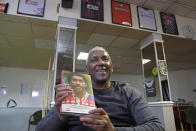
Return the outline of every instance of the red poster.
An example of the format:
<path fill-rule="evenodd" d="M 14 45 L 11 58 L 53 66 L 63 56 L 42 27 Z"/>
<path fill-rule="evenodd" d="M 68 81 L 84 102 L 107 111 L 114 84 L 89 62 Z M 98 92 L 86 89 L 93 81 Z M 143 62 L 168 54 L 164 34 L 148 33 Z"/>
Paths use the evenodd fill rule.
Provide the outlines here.
<path fill-rule="evenodd" d="M 128 4 L 116 1 L 114 1 L 112 0 L 112 21 L 113 23 L 127 25 L 132 26 L 131 16 L 130 5 Z"/>
<path fill-rule="evenodd" d="M 0 3 L 0 13 L 7 13 L 8 5 L 8 3 Z"/>

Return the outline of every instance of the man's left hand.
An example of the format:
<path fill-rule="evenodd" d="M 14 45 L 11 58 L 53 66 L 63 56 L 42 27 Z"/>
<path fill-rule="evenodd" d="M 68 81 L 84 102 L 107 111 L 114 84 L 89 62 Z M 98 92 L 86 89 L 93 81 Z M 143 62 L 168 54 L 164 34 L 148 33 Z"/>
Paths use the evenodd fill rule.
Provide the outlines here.
<path fill-rule="evenodd" d="M 114 127 L 109 117 L 103 108 L 96 108 L 98 109 L 91 110 L 88 115 L 86 115 L 80 116 L 80 121 L 82 121 L 84 126 L 90 127 L 91 128 L 95 130 L 96 131 L 114 131 Z"/>

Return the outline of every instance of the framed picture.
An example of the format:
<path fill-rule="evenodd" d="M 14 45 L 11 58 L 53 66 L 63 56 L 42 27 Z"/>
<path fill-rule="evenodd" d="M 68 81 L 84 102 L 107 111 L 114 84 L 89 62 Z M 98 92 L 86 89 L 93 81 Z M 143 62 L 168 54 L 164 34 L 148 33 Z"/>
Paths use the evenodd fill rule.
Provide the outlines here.
<path fill-rule="evenodd" d="M 160 16 L 162 25 L 163 32 L 166 33 L 176 35 L 178 35 L 178 31 L 176 22 L 175 15 L 162 12 L 160 12 Z"/>
<path fill-rule="evenodd" d="M 112 8 L 112 23 L 124 25 L 127 25 L 132 26 L 131 14 L 130 5 L 125 3 L 120 2 L 113 0 L 112 0 L 112 4 L 111 2 Z"/>
<path fill-rule="evenodd" d="M 159 72 L 163 75 L 167 75 L 168 74 L 166 62 L 165 60 L 158 60 L 158 62 Z"/>
<path fill-rule="evenodd" d="M 155 83 L 154 76 L 151 80 L 147 81 L 144 82 L 145 88 L 145 92 L 147 97 L 155 97 L 156 96 L 156 92 Z"/>
<path fill-rule="evenodd" d="M 7 13 L 9 3 L 1 3 L 0 1 L 0 13 Z"/>
<path fill-rule="evenodd" d="M 104 16 L 103 11 L 103 0 L 81 0 L 81 18 L 91 19 L 92 20 L 103 21 L 104 19 L 103 14 Z"/>
<path fill-rule="evenodd" d="M 156 22 L 154 12 L 153 10 L 141 7 L 138 6 L 137 9 L 138 13 L 139 27 L 143 29 L 154 30 L 152 31 L 157 31 Z"/>
<path fill-rule="evenodd" d="M 18 14 L 22 14 L 36 16 L 42 17 L 44 16 L 45 0 L 19 0 L 17 12 Z"/>

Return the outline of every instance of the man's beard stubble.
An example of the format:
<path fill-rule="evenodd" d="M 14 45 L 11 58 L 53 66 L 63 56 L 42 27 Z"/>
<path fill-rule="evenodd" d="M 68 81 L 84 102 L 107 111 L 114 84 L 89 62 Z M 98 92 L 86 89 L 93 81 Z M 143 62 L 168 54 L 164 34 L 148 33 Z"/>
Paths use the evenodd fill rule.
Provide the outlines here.
<path fill-rule="evenodd" d="M 106 79 L 100 79 L 102 80 L 96 79 L 94 79 L 94 82 L 99 85 L 102 85 L 107 83 L 110 79 L 111 74 L 110 76 L 109 74 L 109 77 L 108 75 Z M 92 78 L 92 80 L 93 80 L 93 79 Z"/>

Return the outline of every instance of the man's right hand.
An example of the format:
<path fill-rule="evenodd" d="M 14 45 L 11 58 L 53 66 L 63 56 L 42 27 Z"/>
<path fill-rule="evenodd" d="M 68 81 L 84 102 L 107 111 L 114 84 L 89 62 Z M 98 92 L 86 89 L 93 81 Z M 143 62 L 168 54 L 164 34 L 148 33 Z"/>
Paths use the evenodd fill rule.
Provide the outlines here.
<path fill-rule="evenodd" d="M 64 85 L 60 84 L 59 84 L 54 87 L 54 88 L 56 92 L 55 105 L 59 113 L 59 116 L 60 120 L 64 121 L 65 119 L 66 121 L 67 117 L 63 115 L 61 115 L 60 111 L 60 107 L 62 102 L 64 99 L 72 94 L 72 89 L 68 88 Z"/>

